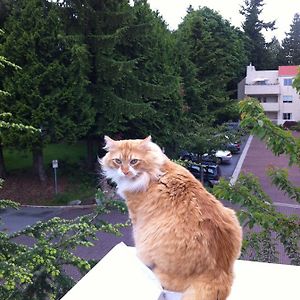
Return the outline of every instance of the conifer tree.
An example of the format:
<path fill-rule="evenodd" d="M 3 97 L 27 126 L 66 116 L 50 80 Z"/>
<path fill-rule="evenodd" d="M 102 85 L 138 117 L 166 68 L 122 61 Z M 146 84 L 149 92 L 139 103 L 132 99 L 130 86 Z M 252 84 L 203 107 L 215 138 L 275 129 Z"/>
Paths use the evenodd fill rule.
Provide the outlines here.
<path fill-rule="evenodd" d="M 282 50 L 281 44 L 280 43 L 276 37 L 274 36 L 271 41 L 271 42 L 267 44 L 268 57 L 266 59 L 267 64 L 268 68 L 273 70 L 277 70 L 279 65 L 280 65 L 280 54 Z"/>
<path fill-rule="evenodd" d="M 136 62 L 134 70 L 127 79 L 129 89 L 134 89 L 136 93 L 134 96 L 138 101 L 149 106 L 150 113 L 138 116 L 128 121 L 128 129 L 126 130 L 130 136 L 146 136 L 150 134 L 154 136 L 155 140 L 165 147 L 169 150 L 173 151 L 176 144 L 179 123 L 182 121 L 183 101 L 180 91 L 180 86 L 179 67 L 175 57 L 175 40 L 164 21 L 158 13 L 152 11 L 147 1 L 143 0 L 134 1 L 133 12 L 133 19 L 120 49 L 121 53 L 129 59 Z"/>
<path fill-rule="evenodd" d="M 96 118 L 94 124 L 87 133 L 88 157 L 88 167 L 93 169 L 96 156 L 93 152 L 93 142 L 100 137 L 106 134 L 114 135 L 127 129 L 129 120 L 141 117 L 152 112 L 150 105 L 141 101 L 137 94 L 140 93 L 140 89 L 133 75 L 135 68 L 136 61 L 128 58 L 122 51 L 123 44 L 133 18 L 131 7 L 126 0 L 99 0 L 101 1 L 89 0 L 80 1 L 74 0 L 64 0 L 61 4 L 62 9 L 66 26 L 66 32 L 70 35 L 79 39 L 86 45 L 89 53 L 90 69 L 88 75 L 89 83 L 89 92 L 92 98 L 92 104 L 96 109 Z"/>
<path fill-rule="evenodd" d="M 242 25 L 243 30 L 248 38 L 248 43 L 249 61 L 258 69 L 269 69 L 270 67 L 268 64 L 268 55 L 267 44 L 263 35 L 262 30 L 275 30 L 275 21 L 269 22 L 265 22 L 259 18 L 263 10 L 264 2 L 263 0 L 245 0 L 244 4 L 241 8 L 240 13 L 245 17 L 245 21 Z"/>
<path fill-rule="evenodd" d="M 61 19 L 58 13 L 56 4 L 43 0 L 18 0 L 15 4 L 5 26 L 7 34 L 3 46 L 3 52 L 7 58 L 23 68 L 7 77 L 4 82 L 4 88 L 11 94 L 1 104 L 1 111 L 9 110 L 13 115 L 18 117 L 18 121 L 26 125 L 29 124 L 41 130 L 41 134 L 27 142 L 33 153 L 33 166 L 41 181 L 45 181 L 46 177 L 43 161 L 43 146 L 50 141 L 57 142 L 63 140 L 72 142 L 84 135 L 90 127 L 93 120 L 94 113 L 90 105 L 90 98 L 86 91 L 88 81 L 86 74 L 89 69 L 88 54 L 85 46 L 66 39 L 62 30 Z"/>
<path fill-rule="evenodd" d="M 298 14 L 295 14 L 291 25 L 290 26 L 290 31 L 287 33 L 285 38 L 282 43 L 282 49 L 281 56 L 282 62 L 280 63 L 287 65 L 300 65 L 300 14 L 296 13 Z"/>
<path fill-rule="evenodd" d="M 234 92 L 228 90 L 232 81 L 236 81 L 244 70 L 244 66 L 246 62 L 245 45 L 242 34 L 238 29 L 233 27 L 216 12 L 206 7 L 195 10 L 191 10 L 180 25 L 176 33 L 177 39 L 177 47 L 180 51 L 181 74 L 183 78 L 183 86 L 186 103 L 191 114 L 203 117 L 209 116 L 210 120 L 217 119 L 220 111 L 224 109 L 230 102 L 229 97 Z"/>

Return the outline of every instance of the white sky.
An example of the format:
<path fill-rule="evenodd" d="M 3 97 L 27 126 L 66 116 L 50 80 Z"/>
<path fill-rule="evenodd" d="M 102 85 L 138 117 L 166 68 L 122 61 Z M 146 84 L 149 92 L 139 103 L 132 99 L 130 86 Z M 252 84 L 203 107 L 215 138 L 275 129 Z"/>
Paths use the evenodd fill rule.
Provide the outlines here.
<path fill-rule="evenodd" d="M 206 6 L 217 11 L 226 19 L 230 21 L 232 25 L 240 27 L 245 18 L 239 13 L 240 7 L 244 4 L 244 0 L 147 0 L 153 10 L 158 10 L 166 22 L 171 30 L 176 29 L 179 23 L 181 23 L 182 19 L 186 14 L 187 7 L 191 4 L 196 9 L 200 6 Z M 269 30 L 265 35 L 267 42 L 275 35 L 280 42 L 285 36 L 285 32 L 289 32 L 292 21 L 295 13 L 300 13 L 300 0 L 264 0 L 265 4 L 261 15 L 261 19 L 266 22 L 276 20 L 276 26 L 278 29 L 271 32 Z"/>

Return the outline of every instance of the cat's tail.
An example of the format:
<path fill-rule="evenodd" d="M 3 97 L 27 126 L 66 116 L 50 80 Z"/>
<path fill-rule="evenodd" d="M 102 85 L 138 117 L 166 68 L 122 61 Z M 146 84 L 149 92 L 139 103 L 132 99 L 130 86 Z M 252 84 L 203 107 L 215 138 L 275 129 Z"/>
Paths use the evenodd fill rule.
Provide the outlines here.
<path fill-rule="evenodd" d="M 210 276 L 204 275 L 198 276 L 200 277 L 195 278 L 191 284 L 183 294 L 182 300 L 226 300 L 230 292 L 233 281 L 233 273 L 227 273 L 223 271 L 219 271 L 221 272 L 213 278 Z"/>

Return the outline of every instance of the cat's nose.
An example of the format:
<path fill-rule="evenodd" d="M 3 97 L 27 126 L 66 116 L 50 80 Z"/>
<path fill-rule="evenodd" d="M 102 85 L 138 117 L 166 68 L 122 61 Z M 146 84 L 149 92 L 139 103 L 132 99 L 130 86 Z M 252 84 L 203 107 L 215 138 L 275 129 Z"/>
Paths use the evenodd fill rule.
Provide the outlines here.
<path fill-rule="evenodd" d="M 122 169 L 122 171 L 124 175 L 128 175 L 130 173 L 129 169 Z"/>

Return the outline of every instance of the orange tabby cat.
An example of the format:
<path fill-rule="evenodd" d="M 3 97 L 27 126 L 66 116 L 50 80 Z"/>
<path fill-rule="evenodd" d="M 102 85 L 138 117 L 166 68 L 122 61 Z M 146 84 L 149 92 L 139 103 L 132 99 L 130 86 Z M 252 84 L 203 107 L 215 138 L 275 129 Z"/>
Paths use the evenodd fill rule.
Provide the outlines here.
<path fill-rule="evenodd" d="M 126 199 L 133 226 L 133 234 L 138 255 L 145 264 L 151 267 L 165 289 L 183 292 L 183 300 L 224 300 L 229 295 L 233 280 L 233 265 L 240 253 L 242 234 L 241 228 L 233 210 L 226 208 L 208 192 L 198 180 L 184 168 L 168 159 L 159 147 L 151 141 L 151 137 L 141 140 L 129 140 L 115 141 L 105 136 L 106 144 L 105 148 L 108 152 L 100 162 L 106 177 L 111 179 L 117 183 L 118 193 Z"/>

